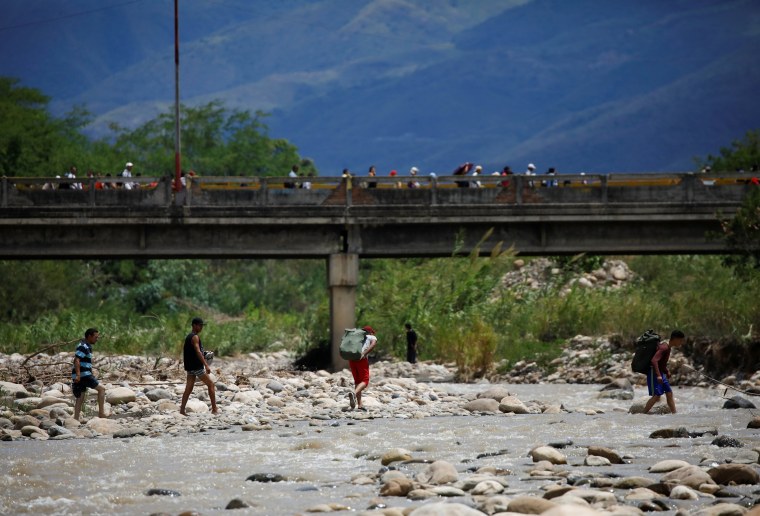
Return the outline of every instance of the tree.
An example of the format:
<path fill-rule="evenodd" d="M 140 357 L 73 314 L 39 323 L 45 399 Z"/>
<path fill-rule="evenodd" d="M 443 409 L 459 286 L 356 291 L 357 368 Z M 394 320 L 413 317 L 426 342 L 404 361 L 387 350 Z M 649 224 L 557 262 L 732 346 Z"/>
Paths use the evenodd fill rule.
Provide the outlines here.
<path fill-rule="evenodd" d="M 760 164 L 760 130 L 753 130 L 746 133 L 744 140 L 736 140 L 732 142 L 731 147 L 724 147 L 720 149 L 718 156 L 708 155 L 704 161 L 698 161 L 700 167 L 709 166 L 715 171 L 757 171 Z"/>
<path fill-rule="evenodd" d="M 729 255 L 724 258 L 724 263 L 732 267 L 742 275 L 752 269 L 760 270 L 760 187 L 755 187 L 745 199 L 742 206 L 733 218 L 722 222 L 723 236 L 729 248 L 737 254 Z"/>
<path fill-rule="evenodd" d="M 181 106 L 182 167 L 187 170 L 191 169 L 204 175 L 229 176 L 249 175 L 262 176 L 285 176 L 294 164 L 299 164 L 303 160 L 298 156 L 297 148 L 286 140 L 269 138 L 267 125 L 262 120 L 269 115 L 258 110 L 252 115 L 249 111 L 229 110 L 218 99 L 197 107 Z M 125 156 L 139 165 L 145 175 L 162 175 L 170 173 L 174 168 L 174 115 L 172 111 L 160 115 L 131 131 L 113 124 L 112 129 L 117 134 L 114 146 L 120 156 Z"/>
<path fill-rule="evenodd" d="M 47 109 L 50 99 L 37 89 L 20 86 L 18 78 L 0 77 L 0 175 L 11 176 L 48 176 L 63 172 L 76 162 L 76 158 L 86 153 L 87 140 L 78 131 L 89 122 L 89 114 L 83 109 L 77 107 L 64 119 L 56 119 L 49 114 Z"/>

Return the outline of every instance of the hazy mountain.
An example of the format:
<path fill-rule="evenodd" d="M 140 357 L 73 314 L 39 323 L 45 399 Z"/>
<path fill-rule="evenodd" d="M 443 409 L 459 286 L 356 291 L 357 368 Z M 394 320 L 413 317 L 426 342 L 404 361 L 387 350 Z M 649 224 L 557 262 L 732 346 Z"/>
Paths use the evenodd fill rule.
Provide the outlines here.
<path fill-rule="evenodd" d="M 281 0 L 270 2 L 235 0 L 198 0 L 180 3 L 182 101 L 191 104 L 221 98 L 230 106 L 273 113 L 268 121 L 273 135 L 291 140 L 328 175 L 347 167 L 362 174 L 374 162 L 381 173 L 416 165 L 424 171 L 449 172 L 461 161 L 480 162 L 490 170 L 509 164 L 517 171 L 534 161 L 541 172 L 551 165 L 565 171 L 687 170 L 693 167 L 692 157 L 712 153 L 760 124 L 760 103 L 755 101 L 760 85 L 757 57 L 760 46 L 760 3 L 750 0 L 570 0 Z M 110 120 L 130 127 L 167 108 L 173 100 L 173 2 L 169 0 L 79 0 L 70 2 L 10 0 L 2 7 L 0 74 L 16 76 L 50 95 L 59 114 L 79 102 L 98 115 L 92 132 L 101 134 Z"/>

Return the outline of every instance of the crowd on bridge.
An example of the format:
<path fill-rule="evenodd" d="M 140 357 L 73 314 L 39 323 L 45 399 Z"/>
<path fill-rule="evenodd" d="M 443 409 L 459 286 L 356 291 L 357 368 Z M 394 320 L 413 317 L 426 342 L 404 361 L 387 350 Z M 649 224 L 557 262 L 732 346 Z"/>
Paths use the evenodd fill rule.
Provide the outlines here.
<path fill-rule="evenodd" d="M 510 176 L 521 175 L 529 178 L 525 184 L 529 187 L 554 187 L 571 184 L 572 180 L 565 178 L 560 181 L 556 167 L 549 167 L 541 175 L 533 163 L 528 163 L 524 171 L 517 173 L 508 165 L 489 173 L 484 172 L 484 166 L 465 161 L 448 174 L 442 175 L 455 177 L 454 183 L 460 188 L 480 188 L 484 186 L 483 175 L 502 177 L 496 184 L 507 188 L 510 183 Z M 97 190 L 107 190 L 112 189 L 131 190 L 157 187 L 157 182 L 134 181 L 142 175 L 138 172 L 133 175 L 134 163 L 126 162 L 123 171 L 114 175 L 109 173 L 103 174 L 89 169 L 84 179 L 77 178 L 77 167 L 72 165 L 63 176 L 55 175 L 57 181 L 45 183 L 42 188 L 46 190 L 87 190 L 94 181 L 93 187 Z M 384 180 L 381 183 L 390 184 L 394 188 L 421 188 L 425 182 L 437 181 L 439 173 L 429 172 L 426 179 L 417 166 L 412 166 L 405 176 L 394 169 L 389 171 L 387 177 L 392 181 Z M 360 176 L 346 168 L 342 170 L 341 179 L 346 184 L 366 188 L 378 188 L 378 176 L 376 166 L 370 165 L 366 176 Z M 301 172 L 298 165 L 293 165 L 282 185 L 287 189 L 311 189 L 315 174 Z M 195 171 L 180 172 L 180 185 L 175 185 L 175 179 L 171 179 L 173 189 L 180 190 L 187 186 L 187 180 L 197 176 Z M 749 172 L 752 177 L 747 180 L 748 184 L 760 185 L 757 175 L 759 166 L 754 164 L 748 171 L 737 169 L 737 173 Z M 578 175 L 582 184 L 589 184 L 585 173 L 581 171 Z M 705 166 L 698 171 L 702 174 L 712 174 L 711 166 Z"/>
<path fill-rule="evenodd" d="M 68 181 L 47 182 L 43 186 L 43 190 L 87 190 L 94 179 L 94 188 L 98 190 L 121 189 L 126 190 L 130 190 L 142 188 L 152 188 L 157 186 L 157 182 L 153 181 L 146 183 L 134 181 L 132 171 L 134 166 L 133 162 L 127 162 L 122 172 L 114 176 L 123 178 L 123 181 L 111 181 L 112 175 L 108 173 L 104 175 L 89 169 L 85 176 L 86 181 L 77 178 L 78 168 L 73 164 L 62 178 Z M 136 173 L 134 177 L 141 177 L 141 173 Z M 56 179 L 62 179 L 60 175 L 55 175 Z"/>

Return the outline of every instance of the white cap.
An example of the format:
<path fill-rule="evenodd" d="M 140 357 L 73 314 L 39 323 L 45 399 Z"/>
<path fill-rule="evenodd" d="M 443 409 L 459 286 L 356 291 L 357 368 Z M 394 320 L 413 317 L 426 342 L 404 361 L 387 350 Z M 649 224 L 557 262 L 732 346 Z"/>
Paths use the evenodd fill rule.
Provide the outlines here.
<path fill-rule="evenodd" d="M 417 167 L 413 166 L 414 167 L 411 167 L 410 171 L 411 173 L 415 173 L 419 172 L 419 169 Z"/>
<path fill-rule="evenodd" d="M 133 167 L 133 164 L 131 162 L 127 162 L 125 166 L 126 167 Z"/>
<path fill-rule="evenodd" d="M 475 170 L 479 171 L 482 170 L 482 166 L 478 165 L 475 168 Z"/>
<path fill-rule="evenodd" d="M 534 164 L 533 163 L 529 163 L 531 164 L 528 164 L 527 168 L 532 170 L 536 168 Z"/>

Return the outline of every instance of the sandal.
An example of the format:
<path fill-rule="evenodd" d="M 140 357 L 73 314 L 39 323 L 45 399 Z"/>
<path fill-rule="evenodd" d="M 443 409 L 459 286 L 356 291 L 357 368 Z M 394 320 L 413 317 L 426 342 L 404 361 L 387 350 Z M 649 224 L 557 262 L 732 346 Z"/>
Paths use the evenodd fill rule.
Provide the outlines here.
<path fill-rule="evenodd" d="M 354 392 L 352 391 L 351 390 L 348 394 L 349 401 L 351 408 L 352 409 L 356 408 L 356 396 Z"/>

